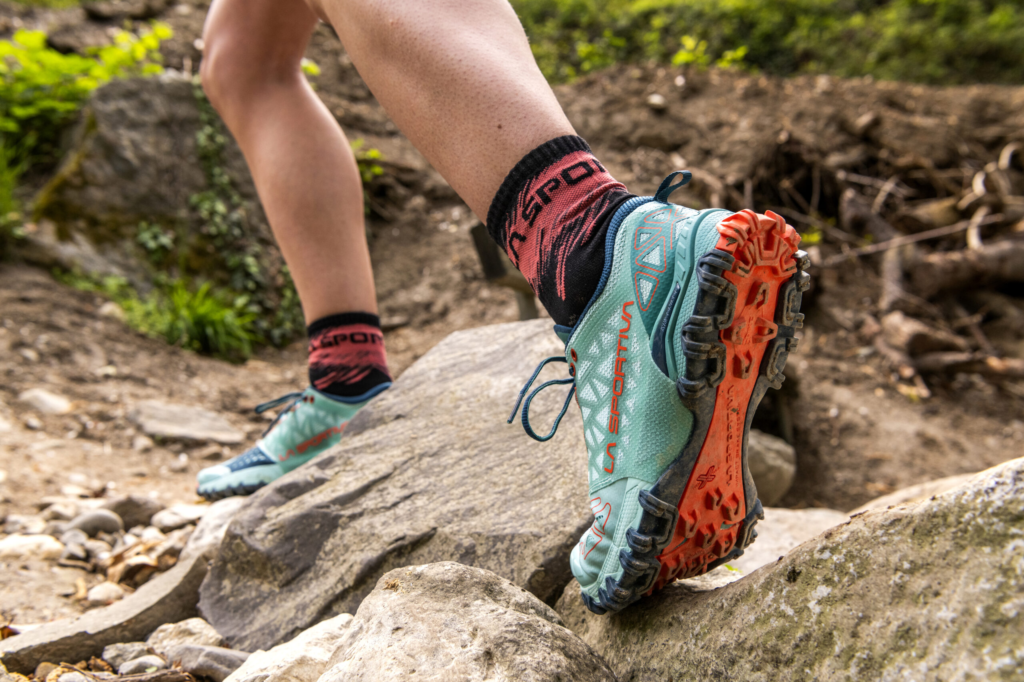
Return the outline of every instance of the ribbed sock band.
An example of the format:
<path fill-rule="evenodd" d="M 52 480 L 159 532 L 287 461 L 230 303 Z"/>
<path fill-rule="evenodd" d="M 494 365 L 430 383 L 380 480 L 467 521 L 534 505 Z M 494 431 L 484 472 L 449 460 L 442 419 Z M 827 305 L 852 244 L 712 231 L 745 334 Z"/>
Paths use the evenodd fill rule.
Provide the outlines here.
<path fill-rule="evenodd" d="M 357 397 L 383 383 L 392 381 L 387 365 L 383 339 L 378 316 L 370 313 L 353 312 L 332 315 L 316 320 L 308 326 L 309 346 L 309 378 L 312 385 L 321 392 L 340 397 Z"/>
<path fill-rule="evenodd" d="M 605 237 L 610 219 L 616 209 L 631 196 L 623 185 L 615 180 L 594 156 L 586 142 L 578 136 L 563 136 L 545 143 L 527 154 L 506 176 L 488 211 L 487 225 L 490 235 L 505 251 L 513 263 L 525 277 L 556 323 L 573 327 L 594 294 L 602 272 L 605 255 Z"/>

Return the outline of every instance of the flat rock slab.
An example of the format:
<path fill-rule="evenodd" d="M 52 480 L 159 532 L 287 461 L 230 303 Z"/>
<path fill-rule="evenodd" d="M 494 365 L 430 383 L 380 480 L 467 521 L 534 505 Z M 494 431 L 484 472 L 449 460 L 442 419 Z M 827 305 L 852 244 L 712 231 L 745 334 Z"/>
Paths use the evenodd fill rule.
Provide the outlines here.
<path fill-rule="evenodd" d="M 569 628 L 603 656 L 622 680 L 728 679 L 769 681 L 855 679 L 1018 679 L 1024 676 L 1024 649 L 1020 648 L 1024 621 L 1024 458 L 983 472 L 964 485 L 928 501 L 860 515 L 794 550 L 786 557 L 718 590 L 701 592 L 676 584 L 617 615 L 600 617 L 587 612 L 572 583 L 556 606 Z"/>
<path fill-rule="evenodd" d="M 234 427 L 220 414 L 199 407 L 155 401 L 140 401 L 129 414 L 129 418 L 147 434 L 151 436 L 177 440 L 200 441 L 212 441 L 224 444 L 237 444 L 243 441 L 245 434 Z"/>
<path fill-rule="evenodd" d="M 615 682 L 615 676 L 605 662 L 563 625 L 558 614 L 531 594 L 490 572 L 451 562 L 397 569 L 383 576 L 376 588 L 360 606 L 351 627 L 350 639 L 335 653 L 332 667 L 319 678 L 319 682 L 382 682 L 414 679 L 480 681 L 484 680 Z"/>
<path fill-rule="evenodd" d="M 267 649 L 334 615 L 354 612 L 385 571 L 402 566 L 451 561 L 486 568 L 548 601 L 556 598 L 571 578 L 567 556 L 592 519 L 587 507 L 586 456 L 578 410 L 570 409 L 556 438 L 542 445 L 526 436 L 519 424 L 504 424 L 519 389 L 542 358 L 560 353 L 561 345 L 545 320 L 492 326 L 452 334 L 405 372 L 391 389 L 380 396 L 352 421 L 340 445 L 255 494 L 231 522 L 201 594 L 200 612 L 236 649 Z M 553 419 L 565 397 L 552 389 L 534 401 L 533 414 L 538 430 Z"/>
<path fill-rule="evenodd" d="M 75 619 L 58 621 L 41 626 L 23 634 L 0 641 L 0 656 L 9 671 L 29 674 L 43 661 L 79 661 L 102 655 L 104 647 L 112 644 L 143 640 L 161 624 L 176 622 L 195 615 L 199 586 L 206 574 L 207 562 L 200 555 L 191 560 L 179 562 L 176 566 L 146 583 L 139 590 L 113 605 L 91 611 Z"/>

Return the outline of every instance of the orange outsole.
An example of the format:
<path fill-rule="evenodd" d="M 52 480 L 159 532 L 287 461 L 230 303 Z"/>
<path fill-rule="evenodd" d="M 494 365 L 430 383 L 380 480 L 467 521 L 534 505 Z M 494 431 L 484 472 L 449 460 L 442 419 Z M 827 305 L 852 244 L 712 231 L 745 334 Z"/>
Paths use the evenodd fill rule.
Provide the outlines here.
<path fill-rule="evenodd" d="M 658 558 L 662 568 L 651 590 L 656 590 L 677 579 L 693 577 L 705 572 L 709 564 L 726 556 L 735 549 L 747 511 L 742 460 L 747 413 L 768 344 L 779 332 L 774 320 L 780 289 L 797 271 L 795 257 L 801 237 L 779 216 L 769 211 L 764 216 L 745 209 L 721 221 L 717 227 L 720 236 L 715 248 L 735 256 L 735 263 L 723 276 L 738 289 L 732 325 L 720 332 L 719 337 L 726 349 L 725 377 L 717 387 L 713 416 L 698 457 L 678 506 L 678 518 L 672 539 Z"/>

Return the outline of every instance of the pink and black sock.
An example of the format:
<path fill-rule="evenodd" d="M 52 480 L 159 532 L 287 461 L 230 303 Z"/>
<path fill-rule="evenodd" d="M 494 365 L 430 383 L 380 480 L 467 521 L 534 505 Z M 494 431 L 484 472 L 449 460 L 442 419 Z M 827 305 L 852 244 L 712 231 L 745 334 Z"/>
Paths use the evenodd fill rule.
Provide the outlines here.
<path fill-rule="evenodd" d="M 319 319 L 310 324 L 307 329 L 309 340 L 309 379 L 314 388 L 331 396 L 345 399 L 361 397 L 376 387 L 392 381 L 387 365 L 383 339 L 378 316 L 370 313 L 353 312 L 332 315 Z"/>
<path fill-rule="evenodd" d="M 490 235 L 505 251 L 513 263 L 526 278 L 556 323 L 570 327 L 575 325 L 596 290 L 604 265 L 606 235 L 610 220 L 616 209 L 632 196 L 599 162 L 583 139 L 577 136 L 564 136 L 552 140 L 529 152 L 506 176 L 488 211 L 487 225 Z"/>

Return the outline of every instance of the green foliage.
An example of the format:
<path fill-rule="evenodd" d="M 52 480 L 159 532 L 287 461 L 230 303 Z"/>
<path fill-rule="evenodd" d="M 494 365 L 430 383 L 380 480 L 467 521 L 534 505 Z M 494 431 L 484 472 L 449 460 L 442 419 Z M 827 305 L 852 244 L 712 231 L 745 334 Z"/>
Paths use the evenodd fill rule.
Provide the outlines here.
<path fill-rule="evenodd" d="M 311 77 L 318 77 L 321 73 L 321 68 L 311 59 L 302 57 L 300 65 L 301 69 L 306 76 Z"/>
<path fill-rule="evenodd" d="M 366 141 L 362 138 L 358 138 L 350 143 L 350 145 L 355 155 L 361 178 L 364 184 L 369 183 L 376 178 L 383 175 L 384 169 L 376 162 L 383 159 L 383 154 L 378 149 L 374 148 L 362 149 Z"/>
<path fill-rule="evenodd" d="M 78 6 L 81 0 L 12 0 L 16 4 L 33 7 L 42 7 L 52 9 L 60 9 Z"/>
<path fill-rule="evenodd" d="M 383 175 L 385 169 L 376 161 L 383 160 L 383 154 L 376 148 L 363 149 L 366 140 L 358 138 L 350 143 L 355 156 L 363 186 L 364 204 L 364 212 L 369 215 L 370 209 L 370 204 L 368 185 L 375 179 Z"/>
<path fill-rule="evenodd" d="M 280 346 L 287 343 L 304 330 L 301 307 L 287 268 L 282 268 L 280 282 L 275 284 L 268 275 L 261 248 L 249 228 L 243 202 L 223 166 L 223 155 L 227 139 L 219 117 L 206 97 L 197 78 L 194 84 L 194 94 L 200 115 L 201 127 L 196 136 L 198 153 L 207 181 L 207 189 L 191 197 L 190 202 L 202 223 L 200 230 L 210 240 L 226 267 L 227 289 L 244 302 L 244 309 L 252 318 L 253 340 Z"/>
<path fill-rule="evenodd" d="M 73 273 L 55 272 L 56 279 L 77 289 L 101 293 L 117 303 L 125 311 L 125 320 L 128 325 L 148 335 L 191 350 L 215 355 L 231 360 L 240 360 L 248 357 L 257 338 L 254 326 L 255 316 L 248 308 L 248 300 L 244 297 L 232 297 L 228 291 L 213 291 L 211 284 L 207 281 L 194 290 L 182 279 L 167 282 L 142 298 L 123 277 L 111 277 L 95 280 Z"/>
<path fill-rule="evenodd" d="M 542 72 L 551 80 L 567 80 L 613 63 L 649 60 L 701 66 L 712 63 L 727 66 L 739 63 L 782 76 L 800 72 L 828 72 L 843 76 L 873 75 L 880 78 L 942 83 L 991 82 L 1024 83 L 1024 5 L 1011 0 L 511 0 L 525 27 Z"/>
<path fill-rule="evenodd" d="M 24 236 L 18 204 L 14 196 L 14 191 L 19 177 L 23 169 L 14 159 L 12 153 L 0 145 L 0 259 L 4 256 L 10 244 Z"/>
<path fill-rule="evenodd" d="M 71 122 L 91 91 L 111 79 L 141 75 L 150 75 L 161 71 L 159 49 L 161 41 L 171 36 L 171 29 L 164 24 L 154 24 L 152 29 L 136 35 L 123 31 L 117 34 L 112 45 L 94 49 L 88 57 L 72 54 L 65 55 L 46 46 L 46 34 L 40 31 L 18 30 L 12 40 L 0 40 L 0 143 L 9 153 L 8 164 L 25 165 L 41 160 L 52 160 L 58 150 L 60 134 L 66 125 Z"/>
<path fill-rule="evenodd" d="M 143 221 L 139 223 L 136 240 L 147 252 L 151 258 L 158 260 L 173 249 L 174 243 L 174 233 L 170 231 L 165 230 L 158 225 Z"/>

